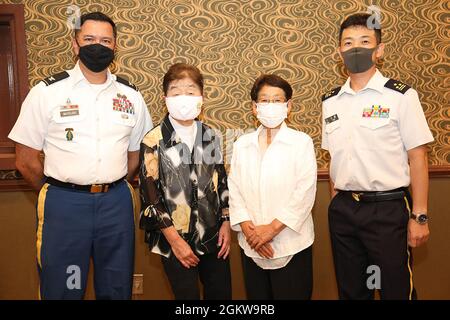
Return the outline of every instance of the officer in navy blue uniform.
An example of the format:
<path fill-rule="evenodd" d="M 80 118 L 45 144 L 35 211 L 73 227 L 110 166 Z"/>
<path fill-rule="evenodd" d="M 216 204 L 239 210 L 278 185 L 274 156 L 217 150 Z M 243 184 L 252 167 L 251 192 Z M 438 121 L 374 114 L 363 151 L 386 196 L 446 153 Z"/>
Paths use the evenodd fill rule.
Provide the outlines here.
<path fill-rule="evenodd" d="M 145 103 L 137 88 L 126 80 L 111 74 L 108 68 L 113 59 L 116 40 L 116 26 L 110 18 L 99 12 L 93 12 L 82 16 L 73 41 L 73 48 L 79 59 L 74 68 L 46 78 L 31 89 L 23 104 L 19 117 L 8 137 L 16 142 L 16 164 L 18 169 L 34 189 L 39 190 L 37 210 L 37 257 L 40 279 L 40 297 L 44 299 L 81 299 L 85 293 L 90 257 L 93 258 L 96 299 L 130 299 L 134 259 L 134 196 L 132 188 L 126 179 L 132 180 L 137 173 L 140 143 L 145 133 L 152 128 L 151 120 Z M 40 155 L 42 151 L 45 156 L 42 164 Z"/>
<path fill-rule="evenodd" d="M 416 247 L 426 242 L 429 235 L 427 212 L 428 180 L 426 144 L 433 141 L 416 91 L 400 81 L 384 77 L 376 67 L 374 62 L 383 56 L 384 45 L 381 41 L 381 28 L 372 27 L 373 19 L 367 14 L 356 14 L 347 18 L 341 25 L 338 50 L 350 75 L 344 85 L 330 91 L 323 96 L 322 148 L 330 152 L 330 181 L 332 200 L 329 206 L 329 223 L 339 295 L 340 299 L 373 299 L 373 287 L 380 289 L 381 299 L 413 299 L 415 291 L 413 285 L 411 247 Z M 368 278 L 373 275 L 381 280 L 379 287 L 376 281 Z"/>

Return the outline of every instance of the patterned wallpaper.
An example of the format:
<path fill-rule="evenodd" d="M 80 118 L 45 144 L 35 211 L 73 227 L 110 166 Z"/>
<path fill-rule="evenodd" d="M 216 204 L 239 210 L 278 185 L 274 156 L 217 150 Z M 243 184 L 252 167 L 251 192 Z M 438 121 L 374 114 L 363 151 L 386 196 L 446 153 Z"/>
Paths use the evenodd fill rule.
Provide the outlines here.
<path fill-rule="evenodd" d="M 262 73 L 276 73 L 289 81 L 294 89 L 294 110 L 290 117 L 290 126 L 307 133 L 314 138 L 320 168 L 326 167 L 327 157 L 320 147 L 321 93 L 345 82 L 343 67 L 336 52 L 339 25 L 346 16 L 358 12 L 366 12 L 371 4 L 379 6 L 382 15 L 383 39 L 387 46 L 385 58 L 380 67 L 385 76 L 397 78 L 418 90 L 430 126 L 436 140 L 431 146 L 430 163 L 434 165 L 448 165 L 450 161 L 449 55 L 450 51 L 448 20 L 449 22 L 450 2 L 442 0 L 366 0 L 362 1 L 290 0 L 279 1 L 211 0 L 178 1 L 170 0 L 132 0 L 100 1 L 34 0 L 21 1 L 7 0 L 0 3 L 24 3 L 28 52 L 30 85 L 34 85 L 42 78 L 73 66 L 75 60 L 71 48 L 72 33 L 66 22 L 72 12 L 68 6 L 77 5 L 83 13 L 100 10 L 111 16 L 118 26 L 118 51 L 113 71 L 127 77 L 141 89 L 155 123 L 160 122 L 165 114 L 161 85 L 164 72 L 175 62 L 185 62 L 197 65 L 206 78 L 206 100 L 203 116 L 205 122 L 224 133 L 228 129 L 250 129 L 256 124 L 251 111 L 249 92 L 254 79 Z"/>

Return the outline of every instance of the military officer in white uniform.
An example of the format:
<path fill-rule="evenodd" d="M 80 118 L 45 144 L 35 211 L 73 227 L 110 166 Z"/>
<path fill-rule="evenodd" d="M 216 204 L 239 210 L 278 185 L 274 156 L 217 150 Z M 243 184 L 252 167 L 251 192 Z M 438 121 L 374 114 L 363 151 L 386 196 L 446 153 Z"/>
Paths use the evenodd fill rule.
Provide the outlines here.
<path fill-rule="evenodd" d="M 367 281 L 373 270 L 379 270 L 381 279 L 380 294 L 382 299 L 413 299 L 415 295 L 412 274 L 412 259 L 410 249 L 426 242 L 429 235 L 427 209 L 428 183 L 427 144 L 433 141 L 416 91 L 400 81 L 384 77 L 375 65 L 376 60 L 382 57 L 385 45 L 381 42 L 381 29 L 371 28 L 368 14 L 356 14 L 347 18 L 341 25 L 339 51 L 349 75 L 344 85 L 330 91 L 323 96 L 322 148 L 330 152 L 330 180 L 332 200 L 329 206 L 329 222 L 339 295 L 340 299 L 372 299 L 374 292 Z"/>
<path fill-rule="evenodd" d="M 40 279 L 40 297 L 44 299 L 81 299 L 85 291 L 90 258 L 93 257 L 96 299 L 130 299 L 134 259 L 134 239 L 133 190 L 126 180 L 132 180 L 137 173 L 140 144 L 144 134 L 152 128 L 151 119 L 142 96 L 133 84 L 110 73 L 108 66 L 113 60 L 116 41 L 116 26 L 110 18 L 98 11 L 81 16 L 80 29 L 76 30 L 72 46 L 79 60 L 73 69 L 48 77 L 33 87 L 23 103 L 20 115 L 8 137 L 16 142 L 16 164 L 18 169 L 34 189 L 38 190 L 37 257 Z M 45 156 L 42 162 L 41 151 Z"/>

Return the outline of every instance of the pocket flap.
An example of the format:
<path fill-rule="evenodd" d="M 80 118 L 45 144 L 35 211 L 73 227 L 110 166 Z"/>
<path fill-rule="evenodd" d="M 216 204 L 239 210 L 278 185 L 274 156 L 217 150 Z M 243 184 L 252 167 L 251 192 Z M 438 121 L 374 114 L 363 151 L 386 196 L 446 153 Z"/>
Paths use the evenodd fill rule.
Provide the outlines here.
<path fill-rule="evenodd" d="M 336 120 L 336 121 L 329 123 L 325 125 L 325 132 L 328 134 L 332 132 L 338 128 L 340 127 L 340 120 Z"/>
<path fill-rule="evenodd" d="M 380 128 L 389 124 L 390 119 L 388 118 L 371 118 L 369 117 L 365 118 L 363 117 L 360 122 L 360 125 L 367 128 L 374 130 Z"/>
<path fill-rule="evenodd" d="M 133 114 L 122 112 L 116 111 L 112 111 L 112 119 L 114 123 L 120 124 L 125 126 L 134 127 L 136 123 L 136 116 Z"/>

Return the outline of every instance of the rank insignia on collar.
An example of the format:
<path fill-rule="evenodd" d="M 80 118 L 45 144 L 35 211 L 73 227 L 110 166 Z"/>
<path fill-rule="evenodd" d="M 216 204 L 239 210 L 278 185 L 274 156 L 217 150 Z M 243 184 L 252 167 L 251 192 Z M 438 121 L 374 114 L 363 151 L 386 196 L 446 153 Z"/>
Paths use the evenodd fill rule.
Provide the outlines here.
<path fill-rule="evenodd" d="M 325 94 L 322 97 L 322 102 L 328 99 L 337 95 L 340 91 L 341 87 L 336 87 L 338 88 L 335 88 L 329 91 Z"/>
<path fill-rule="evenodd" d="M 400 81 L 393 79 L 389 79 L 385 84 L 384 86 L 388 88 L 404 94 L 410 89 L 410 86 Z"/>
<path fill-rule="evenodd" d="M 72 141 L 73 139 L 73 133 L 74 129 L 72 128 L 67 128 L 65 129 L 66 133 L 66 137 L 67 141 Z"/>
<path fill-rule="evenodd" d="M 48 77 L 42 80 L 45 84 L 47 86 L 48 86 L 60 81 L 69 77 L 69 74 L 65 71 L 59 73 Z"/>
<path fill-rule="evenodd" d="M 113 98 L 113 110 L 130 114 L 134 114 L 135 112 L 133 104 L 127 99 L 126 95 L 123 95 L 119 93 L 117 93 L 117 98 Z"/>
<path fill-rule="evenodd" d="M 383 107 L 380 105 L 372 105 L 372 106 L 368 108 L 364 108 L 363 111 L 362 117 L 367 118 L 389 118 L 389 114 L 390 110 L 389 108 Z"/>

